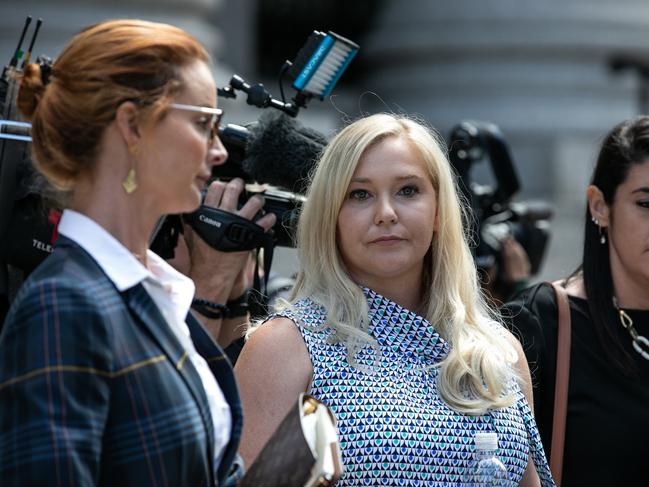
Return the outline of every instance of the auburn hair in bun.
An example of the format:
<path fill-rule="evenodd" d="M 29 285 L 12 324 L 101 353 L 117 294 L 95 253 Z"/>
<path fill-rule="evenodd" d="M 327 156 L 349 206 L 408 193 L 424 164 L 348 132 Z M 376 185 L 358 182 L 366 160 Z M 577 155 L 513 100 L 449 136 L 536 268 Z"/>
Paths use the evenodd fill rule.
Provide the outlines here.
<path fill-rule="evenodd" d="M 108 21 L 88 27 L 73 37 L 53 64 L 51 74 L 48 66 L 28 65 L 22 78 L 17 101 L 19 109 L 32 124 L 32 157 L 38 170 L 58 189 L 71 190 L 82 174 L 90 172 L 96 160 L 102 136 L 106 128 L 115 118 L 116 110 L 123 102 L 135 100 L 149 116 L 160 115 L 171 97 L 183 88 L 179 69 L 196 61 L 209 62 L 209 56 L 203 47 L 195 38 L 179 28 L 166 24 L 131 19 Z"/>

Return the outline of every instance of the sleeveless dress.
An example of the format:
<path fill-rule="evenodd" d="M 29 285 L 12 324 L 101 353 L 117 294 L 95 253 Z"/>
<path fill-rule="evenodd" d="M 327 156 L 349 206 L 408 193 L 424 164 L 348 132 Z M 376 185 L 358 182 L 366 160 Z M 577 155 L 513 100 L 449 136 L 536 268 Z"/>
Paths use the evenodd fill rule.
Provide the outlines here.
<path fill-rule="evenodd" d="M 368 289 L 364 289 L 369 308 L 369 332 L 377 341 L 381 351 L 380 362 L 374 366 L 375 372 L 366 374 L 348 364 L 346 348 L 343 344 L 330 344 L 328 338 L 333 331 L 325 325 L 326 312 L 323 307 L 309 299 L 303 299 L 275 315 L 291 319 L 299 328 L 311 358 L 313 373 L 310 394 L 327 404 L 336 415 L 345 472 L 338 486 L 400 486 L 407 485 L 440 486 L 459 485 L 473 457 L 474 437 L 477 432 L 497 432 L 499 446 L 498 455 L 508 469 L 511 487 L 517 486 L 525 470 L 530 454 L 537 467 L 542 486 L 554 486 L 532 412 L 521 390 L 512 378 L 511 387 L 517 402 L 510 407 L 491 411 L 484 415 L 473 416 L 453 411 L 440 397 L 437 390 L 437 368 L 423 369 L 441 361 L 449 351 L 449 344 L 438 334 L 427 320 Z M 358 363 L 371 364 L 374 353 L 367 345 L 357 356 Z"/>

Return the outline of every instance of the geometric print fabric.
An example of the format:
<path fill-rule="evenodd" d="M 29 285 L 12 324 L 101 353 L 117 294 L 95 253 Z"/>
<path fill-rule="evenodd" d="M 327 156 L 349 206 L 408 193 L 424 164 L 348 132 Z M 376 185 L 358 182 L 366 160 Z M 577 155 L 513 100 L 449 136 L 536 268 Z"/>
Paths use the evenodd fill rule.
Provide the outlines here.
<path fill-rule="evenodd" d="M 313 372 L 310 394 L 327 404 L 336 416 L 345 473 L 337 486 L 447 486 L 460 485 L 461 479 L 473 459 L 475 434 L 481 431 L 496 432 L 498 436 L 498 455 L 507 468 L 512 487 L 518 485 L 531 454 L 544 487 L 554 485 L 545 457 L 536 425 L 525 397 L 513 378 L 510 387 L 516 398 L 514 405 L 479 416 L 472 416 L 454 411 L 440 398 L 436 388 L 437 369 L 432 366 L 440 362 L 449 351 L 449 345 L 434 329 L 428 321 L 365 287 L 364 291 L 369 307 L 369 333 L 377 340 L 380 349 L 379 362 L 374 364 L 374 351 L 368 345 L 356 356 L 359 363 L 373 364 L 373 373 L 366 373 L 349 365 L 345 345 L 329 343 L 328 338 L 333 332 L 325 323 L 326 313 L 323 307 L 309 299 L 303 299 L 276 315 L 287 317 L 296 323 L 303 337 L 312 362 Z"/>

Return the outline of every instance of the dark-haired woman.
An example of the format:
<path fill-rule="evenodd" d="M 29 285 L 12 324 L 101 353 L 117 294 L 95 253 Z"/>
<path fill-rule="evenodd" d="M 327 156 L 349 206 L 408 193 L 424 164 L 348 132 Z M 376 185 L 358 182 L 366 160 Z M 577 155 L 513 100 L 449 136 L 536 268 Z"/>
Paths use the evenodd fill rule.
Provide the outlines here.
<path fill-rule="evenodd" d="M 572 329 L 571 358 L 562 487 L 581 486 L 645 485 L 649 478 L 649 469 L 647 439 L 649 435 L 649 281 L 649 117 L 643 116 L 618 124 L 604 139 L 587 194 L 587 204 L 582 265 L 562 283 L 569 295 Z M 557 338 L 557 308 L 552 290 L 549 285 L 540 284 L 528 290 L 507 305 L 505 313 L 510 316 L 527 356 L 535 385 L 534 398 L 537 421 L 549 458 L 552 424 Z"/>
<path fill-rule="evenodd" d="M 32 123 L 33 155 L 37 167 L 51 183 L 69 194 L 69 208 L 62 213 L 56 250 L 28 277 L 13 302 L 0 337 L 0 482 L 3 486 L 72 485 L 139 486 L 232 485 L 237 481 L 236 455 L 241 427 L 241 409 L 232 370 L 223 353 L 189 311 L 195 290 L 193 282 L 146 248 L 157 220 L 164 214 L 195 211 L 212 165 L 224 163 L 227 153 L 216 135 L 221 111 L 216 108 L 216 90 L 205 49 L 191 35 L 170 25 L 134 20 L 117 20 L 94 25 L 75 36 L 57 59 L 48 81 L 35 64 L 26 66 L 17 105 Z M 249 219 L 259 209 L 255 201 L 241 209 Z M 257 222 L 270 226 L 272 218 Z"/>

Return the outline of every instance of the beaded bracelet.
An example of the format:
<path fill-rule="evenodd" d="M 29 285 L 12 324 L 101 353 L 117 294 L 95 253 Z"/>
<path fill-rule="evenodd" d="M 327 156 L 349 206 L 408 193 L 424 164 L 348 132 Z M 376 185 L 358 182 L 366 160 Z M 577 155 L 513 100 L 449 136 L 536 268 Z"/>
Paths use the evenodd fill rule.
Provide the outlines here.
<path fill-rule="evenodd" d="M 208 318 L 213 319 L 220 319 L 227 315 L 228 308 L 226 305 L 213 302 L 205 299 L 199 298 L 193 298 L 191 306 L 195 311 Z"/>
<path fill-rule="evenodd" d="M 200 314 L 211 319 L 224 319 L 244 316 L 249 312 L 248 297 L 248 289 L 242 295 L 237 298 L 227 301 L 226 305 L 199 298 L 194 298 L 191 307 Z"/>
<path fill-rule="evenodd" d="M 248 300 L 249 290 L 246 290 L 242 295 L 237 298 L 230 300 L 228 300 L 226 305 L 227 309 L 225 316 L 229 318 L 244 316 L 249 313 L 249 307 Z"/>

